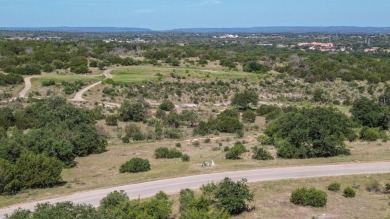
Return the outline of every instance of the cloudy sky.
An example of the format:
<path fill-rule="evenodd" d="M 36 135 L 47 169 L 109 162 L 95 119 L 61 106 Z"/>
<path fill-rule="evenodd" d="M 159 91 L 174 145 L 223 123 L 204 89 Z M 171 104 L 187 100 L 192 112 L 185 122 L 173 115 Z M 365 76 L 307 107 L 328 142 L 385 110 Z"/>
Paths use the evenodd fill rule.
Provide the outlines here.
<path fill-rule="evenodd" d="M 140 27 L 161 30 L 176 28 L 205 27 L 243 27 L 266 26 L 369 26 L 386 27 L 390 26 L 390 0 L 253 0 L 0 0 L 0 27 L 48 27 L 61 26 L 84 27 L 88 26 L 95 27 Z"/>

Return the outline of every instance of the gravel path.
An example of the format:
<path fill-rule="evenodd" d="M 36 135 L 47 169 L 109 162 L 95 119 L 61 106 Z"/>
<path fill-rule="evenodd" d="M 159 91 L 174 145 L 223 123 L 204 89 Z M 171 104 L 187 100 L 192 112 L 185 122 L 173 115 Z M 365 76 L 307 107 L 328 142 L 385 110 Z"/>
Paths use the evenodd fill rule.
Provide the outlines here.
<path fill-rule="evenodd" d="M 81 102 L 86 101 L 83 97 L 84 93 L 96 86 L 102 83 L 101 81 L 100 81 L 93 84 L 89 85 L 86 87 L 82 89 L 77 92 L 76 93 L 73 99 L 70 99 L 70 101 Z M 105 77 L 106 78 L 112 78 L 111 71 L 114 69 L 108 69 L 104 71 L 103 74 Z"/>

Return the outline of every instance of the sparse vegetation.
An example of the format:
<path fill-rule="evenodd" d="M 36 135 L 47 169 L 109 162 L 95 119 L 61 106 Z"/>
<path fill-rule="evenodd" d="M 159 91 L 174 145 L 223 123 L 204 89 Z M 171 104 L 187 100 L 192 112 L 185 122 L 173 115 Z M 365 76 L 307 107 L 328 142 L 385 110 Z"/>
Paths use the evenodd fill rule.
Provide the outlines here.
<path fill-rule="evenodd" d="M 200 167 L 203 162 L 216 162 L 212 172 L 217 172 L 266 167 L 386 160 L 390 154 L 388 141 L 390 94 L 388 71 L 387 35 L 372 34 L 373 46 L 380 48 L 374 52 L 365 52 L 367 45 L 362 44 L 360 36 L 339 34 L 340 39 L 332 39 L 337 47 L 332 54 L 295 46 L 302 41 L 315 41 L 324 35 L 313 33 L 309 34 L 251 35 L 240 34 L 233 40 L 217 33 L 210 35 L 152 33 L 144 34 L 94 34 L 90 33 L 76 34 L 61 33 L 0 31 L 3 35 L 0 40 L 0 193 L 8 196 L 0 197 L 0 205 L 4 206 L 26 200 L 44 199 L 49 196 L 175 176 L 209 173 L 210 169 Z M 171 203 L 163 194 L 148 201 L 131 200 L 122 192 L 110 194 L 100 208 L 70 204 L 42 205 L 34 213 L 20 210 L 15 216 L 57 213 L 61 217 L 84 217 L 89 211 L 94 218 L 116 217 L 121 218 L 149 217 L 149 206 L 162 217 L 199 218 L 227 218 L 239 212 L 249 218 L 253 216 L 286 218 L 282 211 L 262 215 L 267 210 L 259 209 L 247 214 L 249 199 L 233 207 L 234 196 L 222 201 L 223 189 L 216 192 L 190 195 L 179 215 L 171 214 Z M 354 204 L 362 202 L 360 195 L 369 201 L 368 193 L 389 193 L 390 187 L 386 180 L 367 182 L 358 184 L 342 181 L 342 185 L 351 185 L 359 197 Z M 287 200 L 280 195 L 288 193 L 293 189 L 278 190 L 283 186 L 279 183 L 277 188 L 260 188 L 262 192 L 272 191 L 279 199 L 272 204 L 263 200 L 257 206 L 279 205 Z M 35 75 L 27 99 L 17 98 L 23 82 L 23 75 Z M 327 189 L 330 197 L 342 196 L 337 191 L 344 188 L 337 182 L 327 181 L 315 187 Z M 323 193 L 306 189 L 309 197 L 303 205 L 322 205 Z M 103 81 L 83 94 L 84 102 L 69 101 L 84 87 L 98 81 Z M 46 36 L 37 41 L 27 38 L 21 40 L 10 39 L 21 34 L 31 36 Z M 310 209 L 311 216 L 299 212 L 297 218 L 318 216 L 317 211 Z M 337 212 L 336 217 L 357 216 L 347 208 L 344 215 Z M 119 169 L 122 172 L 146 172 L 142 174 L 111 174 Z M 111 71 L 113 77 L 104 79 L 103 70 Z M 264 42 L 279 46 L 261 46 L 258 37 Z M 338 200 L 337 204 L 346 204 L 348 199 Z M 340 212 L 329 204 L 329 210 Z M 346 53 L 336 50 L 346 47 Z M 45 37 L 58 34 L 59 38 Z M 112 42 L 103 42 L 108 36 Z M 144 157 L 128 160 L 132 156 Z"/>

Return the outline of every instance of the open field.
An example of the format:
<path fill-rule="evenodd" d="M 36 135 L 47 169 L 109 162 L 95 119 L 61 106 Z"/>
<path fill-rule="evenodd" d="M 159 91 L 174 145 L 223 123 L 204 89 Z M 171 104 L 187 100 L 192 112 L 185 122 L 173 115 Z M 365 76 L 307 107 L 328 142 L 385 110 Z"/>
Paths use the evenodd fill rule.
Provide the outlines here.
<path fill-rule="evenodd" d="M 41 77 L 32 79 L 33 82 L 41 82 L 49 80 L 53 80 L 57 83 L 61 83 L 62 81 L 69 82 L 82 81 L 88 83 L 95 82 L 99 80 L 103 79 L 103 77 L 99 75 L 88 75 L 68 74 L 48 74 L 46 75 L 42 75 Z"/>
<path fill-rule="evenodd" d="M 307 219 L 314 218 L 318 219 L 349 218 L 389 218 L 390 213 L 390 209 L 389 205 L 390 201 L 388 194 L 372 192 L 367 191 L 366 187 L 373 182 L 377 181 L 383 186 L 390 181 L 390 174 L 375 174 L 371 175 L 359 175 L 349 176 L 327 177 L 293 180 L 285 180 L 265 182 L 250 183 L 248 184 L 255 196 L 254 200 L 251 204 L 255 209 L 250 212 L 246 212 L 233 218 L 242 218 L 255 219 L 262 218 L 283 219 L 287 218 L 296 219 Z M 290 202 L 291 192 L 295 189 L 302 187 L 313 187 L 327 192 L 328 197 L 327 206 L 323 208 L 304 207 L 295 205 Z M 351 199 L 343 197 L 342 190 L 348 186 L 353 187 L 356 191 L 356 197 Z M 341 191 L 337 192 L 332 192 L 327 190 L 327 186 L 333 182 L 337 182 L 341 183 Z M 179 195 L 176 194 L 171 196 L 174 201 L 173 215 L 179 215 Z"/>
<path fill-rule="evenodd" d="M 132 66 L 134 67 L 129 67 L 117 69 L 112 72 L 114 81 L 119 82 L 141 82 L 147 80 L 158 80 L 158 74 L 162 75 L 164 78 L 171 77 L 170 73 L 181 77 L 201 79 L 220 79 L 224 80 L 246 78 L 249 80 L 255 80 L 261 78 L 261 75 L 254 74 L 250 74 L 240 71 L 227 71 L 222 69 L 218 70 L 195 69 L 180 67 L 175 68 L 171 67 L 140 66 Z"/>
<path fill-rule="evenodd" d="M 326 177 L 310 179 L 294 180 L 286 180 L 271 182 L 251 183 L 250 186 L 255 193 L 255 198 L 254 205 L 256 209 L 252 212 L 245 213 L 236 218 L 289 218 L 293 219 L 310 218 L 316 218 L 320 219 L 331 218 L 388 218 L 390 214 L 389 202 L 390 203 L 389 195 L 380 193 L 370 192 L 366 191 L 366 186 L 374 181 L 378 181 L 383 185 L 390 182 L 390 174 L 378 174 L 374 175 L 364 175 L 333 177 Z M 300 187 L 314 187 L 327 192 L 328 196 L 327 206 L 324 208 L 318 208 L 296 206 L 289 201 L 292 191 Z M 342 196 L 342 190 L 349 186 L 356 189 L 356 197 L 350 199 Z M 337 192 L 327 191 L 327 186 L 334 182 L 341 182 L 341 191 Z"/>

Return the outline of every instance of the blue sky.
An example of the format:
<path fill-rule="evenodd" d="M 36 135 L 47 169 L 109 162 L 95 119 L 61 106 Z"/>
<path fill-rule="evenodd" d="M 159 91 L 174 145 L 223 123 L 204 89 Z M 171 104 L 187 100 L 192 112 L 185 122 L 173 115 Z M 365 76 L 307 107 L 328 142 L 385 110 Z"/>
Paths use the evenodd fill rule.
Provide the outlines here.
<path fill-rule="evenodd" d="M 178 28 L 201 27 L 243 27 L 266 26 L 340 26 L 344 25 L 353 26 L 371 26 L 386 27 L 390 26 L 390 0 L 0 0 L 0 27 L 51 27 L 55 26 L 128 27 L 141 27 L 159 30 Z"/>

